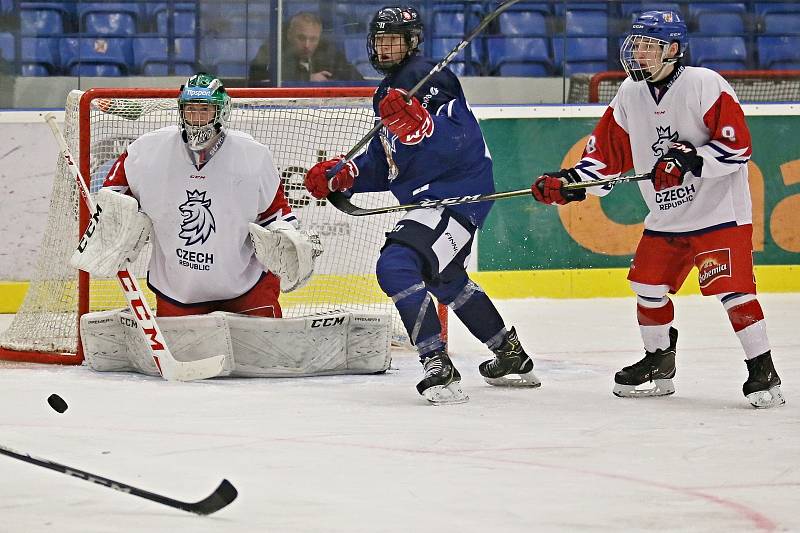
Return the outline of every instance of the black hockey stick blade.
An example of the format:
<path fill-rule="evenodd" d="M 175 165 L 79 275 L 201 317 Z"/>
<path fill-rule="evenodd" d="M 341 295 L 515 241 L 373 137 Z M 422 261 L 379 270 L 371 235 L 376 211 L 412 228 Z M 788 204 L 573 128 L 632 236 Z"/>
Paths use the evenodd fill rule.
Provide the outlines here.
<path fill-rule="evenodd" d="M 338 192 L 331 192 L 327 198 L 335 207 L 346 214 L 353 216 L 364 216 L 425 208 L 433 208 L 506 199 L 515 197 L 531 195 L 531 188 L 478 195 L 470 195 L 432 200 L 428 199 L 415 203 L 373 208 L 361 208 L 351 203 L 349 199 L 345 194 Z M 637 175 L 622 176 L 600 180 L 581 182 L 565 185 L 564 189 L 581 189 L 598 186 L 612 186 L 621 183 L 646 180 L 650 179 L 650 173 Z"/>
<path fill-rule="evenodd" d="M 122 492 L 130 494 L 171 507 L 200 515 L 209 515 L 225 507 L 235 500 L 238 494 L 238 490 L 225 478 L 219 485 L 207 498 L 197 502 L 185 502 L 154 493 L 117 481 L 66 466 L 62 464 L 21 453 L 0 445 L 0 454 L 52 470 Z"/>

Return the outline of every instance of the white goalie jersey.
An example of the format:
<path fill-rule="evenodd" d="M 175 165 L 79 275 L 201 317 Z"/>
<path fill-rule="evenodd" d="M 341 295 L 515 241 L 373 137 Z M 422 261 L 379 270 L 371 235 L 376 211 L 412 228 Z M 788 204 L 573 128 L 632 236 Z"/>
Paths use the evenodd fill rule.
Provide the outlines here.
<path fill-rule="evenodd" d="M 255 256 L 248 225 L 254 222 L 262 226 L 278 220 L 297 224 L 283 193 L 278 174 L 269 149 L 244 133 L 229 129 L 221 147 L 199 171 L 190 159 L 177 126 L 171 126 L 140 136 L 115 162 L 103 186 L 119 192 L 130 194 L 138 200 L 141 209 L 153 221 L 152 239 L 153 249 L 149 265 L 148 284 L 166 297 L 184 304 L 190 304 L 235 298 L 252 288 L 263 274 L 264 268 Z"/>
<path fill-rule="evenodd" d="M 649 209 L 645 222 L 645 230 L 667 233 L 684 233 L 732 223 L 743 225 L 752 223 L 752 211 L 748 180 L 747 163 L 751 154 L 751 140 L 742 109 L 732 88 L 720 75 L 710 69 L 679 66 L 675 77 L 661 90 L 653 89 L 646 83 L 626 79 L 590 137 L 581 160 L 576 167 L 583 180 L 601 179 L 615 177 L 633 168 L 637 174 L 650 172 L 659 158 L 666 153 L 670 144 L 680 140 L 692 143 L 703 161 L 700 177 L 689 173 L 680 186 L 656 192 L 650 181 L 638 181 L 641 193 Z M 589 188 L 590 193 L 605 195 L 609 189 Z"/>

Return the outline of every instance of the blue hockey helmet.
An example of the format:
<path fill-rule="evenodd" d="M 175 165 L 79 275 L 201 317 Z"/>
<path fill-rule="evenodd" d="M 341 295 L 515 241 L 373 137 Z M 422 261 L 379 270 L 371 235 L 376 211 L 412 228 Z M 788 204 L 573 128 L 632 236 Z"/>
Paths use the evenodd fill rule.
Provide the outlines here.
<path fill-rule="evenodd" d="M 669 11 L 648 11 L 639 15 L 633 22 L 630 33 L 623 43 L 620 52 L 620 61 L 627 74 L 635 81 L 641 81 L 653 79 L 663 70 L 664 66 L 677 61 L 683 56 L 687 46 L 687 28 L 685 23 L 677 12 Z M 667 57 L 668 46 L 674 42 L 678 43 L 678 50 L 677 54 Z"/>

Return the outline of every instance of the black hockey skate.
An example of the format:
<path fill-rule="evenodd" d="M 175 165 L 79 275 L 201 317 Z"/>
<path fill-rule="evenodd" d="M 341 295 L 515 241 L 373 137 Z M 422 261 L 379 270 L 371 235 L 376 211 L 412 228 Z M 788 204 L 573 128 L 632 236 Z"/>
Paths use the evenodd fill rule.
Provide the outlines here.
<path fill-rule="evenodd" d="M 513 326 L 507 333 L 500 346 L 493 350 L 496 358 L 479 364 L 479 371 L 487 383 L 497 386 L 528 387 L 538 387 L 542 384 L 533 372 L 534 365 L 532 360 L 523 349 Z"/>
<path fill-rule="evenodd" d="M 785 404 L 785 400 L 780 389 L 781 381 L 774 367 L 770 351 L 768 351 L 756 357 L 745 361 L 747 366 L 749 375 L 746 381 L 743 385 L 743 393 L 754 407 L 759 408 L 769 408 L 779 406 Z"/>
<path fill-rule="evenodd" d="M 462 390 L 460 384 L 461 375 L 453 365 L 448 355 L 443 352 L 437 352 L 425 359 L 423 363 L 425 374 L 424 378 L 417 384 L 417 391 L 431 403 L 436 405 L 460 403 L 466 402 L 470 399 Z"/>
<path fill-rule="evenodd" d="M 661 396 L 673 394 L 675 390 L 672 380 L 676 373 L 675 365 L 676 345 L 678 334 L 677 329 L 671 327 L 669 333 L 670 344 L 668 348 L 650 352 L 646 351 L 643 359 L 632 365 L 624 368 L 615 374 L 615 383 L 613 394 L 619 397 L 630 397 Z M 646 383 L 650 384 L 647 388 L 638 389 L 636 388 Z"/>

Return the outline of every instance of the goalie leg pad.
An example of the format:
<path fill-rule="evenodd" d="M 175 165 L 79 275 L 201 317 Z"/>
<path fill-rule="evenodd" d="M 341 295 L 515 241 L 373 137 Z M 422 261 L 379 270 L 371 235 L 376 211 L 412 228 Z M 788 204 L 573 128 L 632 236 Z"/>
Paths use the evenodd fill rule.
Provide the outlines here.
<path fill-rule="evenodd" d="M 114 310 L 95 313 L 87 313 L 81 317 L 81 337 L 84 349 L 84 355 L 91 369 L 98 371 L 131 371 L 154 376 L 160 376 L 147 342 L 137 330 L 138 324 L 128 310 Z M 219 376 L 226 376 L 232 373 L 234 366 L 231 341 L 225 318 L 216 314 L 178 317 L 163 317 L 157 319 L 172 354 L 177 361 L 188 362 L 222 354 L 227 356 Z"/>
<path fill-rule="evenodd" d="M 259 317 L 249 317 L 225 313 L 231 335 L 235 365 L 233 376 L 250 377 L 294 377 L 345 374 L 366 374 L 386 371 L 390 366 L 391 315 L 341 312 L 291 319 L 287 318 L 275 319 Z"/>

